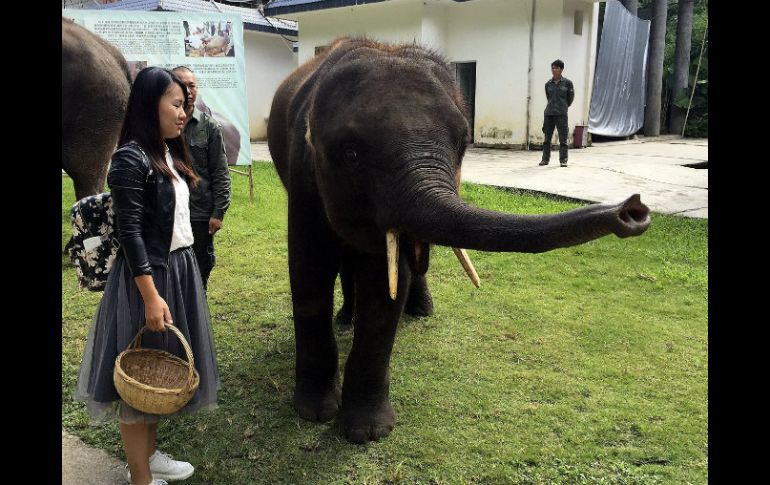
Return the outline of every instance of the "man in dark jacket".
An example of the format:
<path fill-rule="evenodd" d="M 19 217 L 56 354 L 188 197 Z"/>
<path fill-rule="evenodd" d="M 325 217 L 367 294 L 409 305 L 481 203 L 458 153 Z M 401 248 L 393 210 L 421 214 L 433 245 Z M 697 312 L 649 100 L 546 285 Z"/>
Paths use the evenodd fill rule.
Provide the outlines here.
<path fill-rule="evenodd" d="M 550 159 L 551 143 L 554 127 L 557 127 L 560 146 L 559 151 L 560 166 L 567 167 L 568 153 L 567 139 L 568 133 L 568 121 L 567 112 L 574 99 L 574 90 L 573 83 L 561 75 L 565 64 L 560 60 L 556 60 L 551 64 L 551 68 L 553 77 L 545 84 L 545 91 L 548 102 L 544 114 L 544 123 L 543 128 L 544 136 L 542 160 L 539 165 L 548 165 Z"/>
<path fill-rule="evenodd" d="M 214 118 L 194 107 L 197 96 L 197 81 L 194 73 L 187 67 L 181 66 L 174 69 L 174 73 L 186 84 L 188 91 L 187 121 L 183 133 L 193 160 L 193 167 L 200 180 L 198 186 L 190 189 L 190 215 L 194 241 L 193 247 L 200 270 L 204 289 L 207 289 L 207 282 L 215 261 L 213 235 L 222 228 L 224 215 L 230 204 L 231 192 L 231 184 L 221 126 Z"/>

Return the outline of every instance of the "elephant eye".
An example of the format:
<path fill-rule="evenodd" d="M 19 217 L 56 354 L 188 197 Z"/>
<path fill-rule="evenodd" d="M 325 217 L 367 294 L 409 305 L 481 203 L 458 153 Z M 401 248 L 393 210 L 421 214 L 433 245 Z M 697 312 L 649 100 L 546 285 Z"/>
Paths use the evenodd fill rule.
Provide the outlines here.
<path fill-rule="evenodd" d="M 351 162 L 355 161 L 357 159 L 358 155 L 357 151 L 353 145 L 345 145 L 343 148 L 343 156 L 346 161 Z"/>

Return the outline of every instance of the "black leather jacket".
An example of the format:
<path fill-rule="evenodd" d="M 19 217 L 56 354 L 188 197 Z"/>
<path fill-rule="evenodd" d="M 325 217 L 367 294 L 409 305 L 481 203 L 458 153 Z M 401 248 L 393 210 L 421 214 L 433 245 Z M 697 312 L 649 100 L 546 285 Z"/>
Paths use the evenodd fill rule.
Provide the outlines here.
<path fill-rule="evenodd" d="M 107 180 L 112 195 L 117 235 L 123 255 L 127 262 L 132 276 L 152 275 L 152 266 L 167 267 L 173 230 L 176 198 L 173 183 L 163 175 L 152 169 L 149 161 L 136 143 L 130 142 L 123 145 L 113 154 Z"/>

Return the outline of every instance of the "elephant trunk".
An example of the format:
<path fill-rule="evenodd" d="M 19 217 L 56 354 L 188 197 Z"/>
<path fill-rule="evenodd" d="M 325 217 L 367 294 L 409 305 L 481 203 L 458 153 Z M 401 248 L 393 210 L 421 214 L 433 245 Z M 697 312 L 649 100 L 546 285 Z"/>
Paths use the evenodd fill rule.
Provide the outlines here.
<path fill-rule="evenodd" d="M 519 215 L 505 214 L 470 206 L 452 192 L 447 191 L 439 196 L 436 192 L 419 196 L 411 211 L 404 211 L 406 217 L 401 226 L 419 239 L 446 246 L 484 251 L 537 253 L 581 244 L 612 233 L 622 238 L 643 234 L 650 224 L 649 209 L 641 202 L 638 194 L 633 195 L 621 203 L 615 205 L 595 204 L 561 213 L 546 215 Z"/>

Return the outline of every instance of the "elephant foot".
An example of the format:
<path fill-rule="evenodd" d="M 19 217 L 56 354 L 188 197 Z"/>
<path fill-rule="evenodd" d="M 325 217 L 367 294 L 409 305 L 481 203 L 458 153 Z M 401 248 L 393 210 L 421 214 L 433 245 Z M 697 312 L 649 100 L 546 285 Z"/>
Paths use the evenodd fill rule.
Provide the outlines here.
<path fill-rule="evenodd" d="M 343 405 L 337 418 L 337 425 L 340 432 L 348 441 L 358 444 L 362 444 L 368 441 L 376 441 L 389 435 L 395 424 L 395 413 L 389 400 L 386 396 L 385 398 L 372 404 L 356 405 L 349 403 Z"/>
<path fill-rule="evenodd" d="M 295 390 L 293 402 L 295 409 L 301 418 L 311 421 L 320 422 L 326 422 L 332 420 L 337 413 L 340 407 L 341 399 L 341 392 L 338 384 L 335 381 L 328 389 L 318 389 L 318 385 L 306 386 L 298 383 Z"/>
<path fill-rule="evenodd" d="M 340 326 L 347 327 L 352 325 L 353 316 L 352 305 L 344 304 L 343 305 L 338 312 L 335 319 L 335 323 Z"/>
<path fill-rule="evenodd" d="M 416 317 L 425 317 L 433 314 L 434 308 L 431 294 L 426 290 L 424 291 L 414 292 L 410 293 L 409 298 L 404 309 L 404 312 L 409 315 Z"/>

